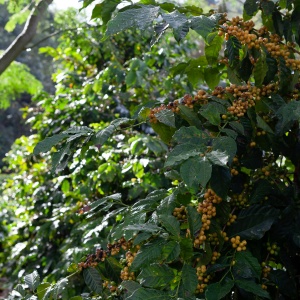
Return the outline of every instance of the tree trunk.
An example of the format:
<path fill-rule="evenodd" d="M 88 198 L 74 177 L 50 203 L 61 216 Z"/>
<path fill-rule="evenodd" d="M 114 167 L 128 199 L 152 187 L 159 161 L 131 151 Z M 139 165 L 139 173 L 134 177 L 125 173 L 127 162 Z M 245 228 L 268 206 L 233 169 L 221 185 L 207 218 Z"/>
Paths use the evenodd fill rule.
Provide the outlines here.
<path fill-rule="evenodd" d="M 0 58 L 0 76 L 7 68 L 19 55 L 26 47 L 36 34 L 37 26 L 42 16 L 47 9 L 49 5 L 54 1 L 52 0 L 41 0 L 32 10 L 26 22 L 23 30 L 16 38 L 6 50 Z"/>

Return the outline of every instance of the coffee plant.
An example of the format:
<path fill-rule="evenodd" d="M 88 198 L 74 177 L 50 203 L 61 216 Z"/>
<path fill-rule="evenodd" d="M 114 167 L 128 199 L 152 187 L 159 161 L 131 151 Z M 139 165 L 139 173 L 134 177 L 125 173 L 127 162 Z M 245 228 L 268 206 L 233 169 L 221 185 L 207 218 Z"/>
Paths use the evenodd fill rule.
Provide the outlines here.
<path fill-rule="evenodd" d="M 299 299 L 300 195 L 299 121 L 300 117 L 299 83 L 300 1 L 245 1 L 243 16 L 228 17 L 226 13 L 206 12 L 196 6 L 177 6 L 171 3 L 145 0 L 119 9 L 117 5 L 124 1 L 105 1 L 95 6 L 92 17 L 101 19 L 105 27 L 103 41 L 123 37 L 121 31 L 140 29 L 140 35 L 149 35 L 148 27 L 155 26 L 149 41 L 154 47 L 172 32 L 174 39 L 183 44 L 190 38 L 203 40 L 204 55 L 187 59 L 170 67 L 165 80 L 170 76 L 196 90 L 170 92 L 170 97 L 163 100 L 153 97 L 150 102 L 140 100 L 136 112 L 110 121 L 109 125 L 98 123 L 89 127 L 71 118 L 68 129 L 57 128 L 46 132 L 44 140 L 38 142 L 33 151 L 32 161 L 52 151 L 52 170 L 61 175 L 51 182 L 61 187 L 63 193 L 72 201 L 95 189 L 94 196 L 82 201 L 74 210 L 77 226 L 87 226 L 89 235 L 96 233 L 95 238 L 89 242 L 86 254 L 69 266 L 70 276 L 53 283 L 47 282 L 40 283 L 40 276 L 36 270 L 25 276 L 25 285 L 19 284 L 14 291 L 26 299 L 68 299 L 68 277 L 81 275 L 91 292 L 74 295 L 73 299 L 209 299 Z M 96 185 L 110 176 L 107 168 L 86 169 L 77 175 L 78 165 L 86 165 L 96 157 L 108 157 L 111 152 L 117 153 L 115 164 L 110 163 L 111 168 L 120 168 L 120 174 L 132 169 L 135 177 L 130 180 L 141 188 L 147 182 L 147 188 L 133 197 L 124 197 L 125 182 L 121 182 L 114 171 L 106 189 Z M 151 127 L 162 142 L 146 135 L 132 146 L 134 158 L 130 161 L 124 157 L 128 145 L 120 146 L 125 138 L 135 142 L 138 137 L 133 128 L 140 128 L 141 123 Z M 147 149 L 153 152 L 152 160 L 159 162 L 154 169 L 144 170 L 143 163 Z M 138 93 L 128 96 L 128 102 L 142 97 L 143 89 L 148 83 L 160 85 L 159 80 L 153 83 L 150 78 Z M 146 139 L 153 139 L 161 151 L 154 151 Z M 130 72 L 135 71 L 135 84 L 141 72 L 131 66 Z M 61 213 L 73 208 L 65 201 L 65 210 L 57 206 Z M 157 185 L 154 175 L 166 183 Z M 86 0 L 83 5 L 88 6 L 94 1 Z M 148 62 L 146 54 L 139 63 Z M 128 72 L 126 84 L 131 85 Z M 81 240 L 76 247 L 83 247 Z M 91 88 L 87 83 L 84 90 Z"/>

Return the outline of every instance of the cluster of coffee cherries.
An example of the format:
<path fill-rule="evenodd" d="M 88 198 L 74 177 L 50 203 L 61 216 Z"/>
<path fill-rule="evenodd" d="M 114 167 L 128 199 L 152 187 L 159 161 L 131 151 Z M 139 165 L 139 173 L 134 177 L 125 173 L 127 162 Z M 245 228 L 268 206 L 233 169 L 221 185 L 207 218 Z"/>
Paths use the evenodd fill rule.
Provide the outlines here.
<path fill-rule="evenodd" d="M 119 252 L 121 248 L 125 250 L 130 248 L 132 245 L 132 241 L 126 241 L 124 237 L 112 244 L 108 244 L 106 250 L 102 248 L 97 248 L 94 254 L 89 254 L 84 262 L 79 262 L 78 266 L 80 270 L 90 267 L 96 267 L 99 263 L 104 261 L 106 257 L 110 256 L 111 255 L 115 255 Z"/>
<path fill-rule="evenodd" d="M 247 242 L 246 240 L 242 240 L 241 242 L 240 237 L 241 236 L 235 236 L 230 239 L 231 244 L 232 242 L 232 247 L 236 249 L 238 252 L 243 251 L 247 250 L 246 249 Z"/>
<path fill-rule="evenodd" d="M 196 267 L 196 271 L 198 280 L 198 284 L 196 289 L 196 293 L 199 294 L 199 293 L 202 294 L 207 286 L 209 281 L 211 280 L 212 276 L 207 274 L 207 269 L 206 265 L 201 265 Z"/>
<path fill-rule="evenodd" d="M 139 246 L 140 245 L 136 246 L 134 250 L 130 251 L 127 251 L 125 256 L 126 264 L 127 264 L 121 271 L 120 278 L 123 280 L 135 280 L 135 276 L 134 272 L 130 271 L 130 267 L 134 259 L 137 254 L 137 250 L 141 247 Z"/>
<path fill-rule="evenodd" d="M 269 241 L 267 244 L 267 249 L 270 254 L 274 256 L 278 255 L 278 254 L 280 250 L 280 247 L 276 244 L 278 243 L 272 243 L 272 245 Z"/>
<path fill-rule="evenodd" d="M 226 225 L 229 226 L 236 221 L 237 217 L 237 216 L 233 214 L 229 214 L 229 217 L 227 222 Z"/>
<path fill-rule="evenodd" d="M 237 17 L 232 18 L 232 20 L 228 20 L 221 26 L 218 34 L 221 36 L 225 34 L 225 39 L 227 40 L 232 36 L 236 37 L 242 44 L 247 44 L 249 49 L 256 46 L 257 35 L 251 32 L 253 29 L 255 24 L 252 20 L 248 21 L 243 21 L 243 19 L 237 16 Z"/>
<path fill-rule="evenodd" d="M 179 221 L 186 220 L 187 216 L 186 215 L 186 210 L 185 206 L 180 206 L 182 207 L 176 207 L 173 212 L 173 216 L 177 218 Z"/>
<path fill-rule="evenodd" d="M 248 195 L 247 189 L 245 189 L 239 194 L 233 194 L 231 197 L 231 203 L 235 206 L 239 207 L 240 208 L 246 207 L 248 204 Z"/>
<path fill-rule="evenodd" d="M 207 189 L 206 193 L 204 194 L 204 198 L 203 202 L 199 202 L 197 210 L 199 214 L 201 214 L 202 227 L 201 228 L 198 235 L 194 241 L 194 245 L 195 247 L 199 247 L 207 238 L 205 232 L 205 231 L 209 230 L 211 222 L 211 218 L 216 216 L 216 206 L 214 206 L 222 201 L 222 199 L 211 189 Z"/>
<path fill-rule="evenodd" d="M 117 285 L 116 283 L 112 281 L 106 281 L 108 280 L 104 281 L 102 285 L 103 287 L 103 289 L 109 289 L 110 293 L 118 292 L 118 290 L 119 290 Z"/>
<path fill-rule="evenodd" d="M 266 262 L 264 262 L 261 264 L 262 268 L 262 274 L 263 278 L 267 278 L 272 269 Z"/>

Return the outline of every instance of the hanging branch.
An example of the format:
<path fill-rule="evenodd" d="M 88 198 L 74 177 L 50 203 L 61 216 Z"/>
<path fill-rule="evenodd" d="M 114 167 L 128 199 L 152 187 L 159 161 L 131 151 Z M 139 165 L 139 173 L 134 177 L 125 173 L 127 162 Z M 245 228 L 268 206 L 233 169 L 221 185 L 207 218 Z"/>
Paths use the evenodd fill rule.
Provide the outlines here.
<path fill-rule="evenodd" d="M 11 63 L 18 57 L 20 53 L 26 49 L 26 47 L 36 34 L 37 26 L 42 16 L 47 9 L 49 5 L 54 1 L 52 0 L 41 0 L 32 10 L 26 22 L 23 30 L 5 51 L 0 58 L 0 76 L 4 72 Z"/>

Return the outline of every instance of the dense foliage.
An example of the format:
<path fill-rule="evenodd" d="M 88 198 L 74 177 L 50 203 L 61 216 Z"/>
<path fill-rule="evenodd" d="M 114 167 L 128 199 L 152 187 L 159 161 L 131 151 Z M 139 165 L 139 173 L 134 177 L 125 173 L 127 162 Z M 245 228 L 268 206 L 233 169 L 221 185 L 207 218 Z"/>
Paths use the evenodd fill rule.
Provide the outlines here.
<path fill-rule="evenodd" d="M 9 299 L 224 299 L 299 299 L 299 271 L 300 226 L 299 195 L 300 184 L 299 131 L 300 108 L 299 83 L 300 2 L 245 1 L 243 17 L 228 18 L 225 13 L 205 12 L 197 6 L 176 6 L 171 3 L 147 0 L 120 8 L 121 1 L 108 0 L 94 6 L 93 19 L 100 19 L 100 25 L 87 26 L 63 38 L 58 49 L 42 49 L 60 61 L 61 66 L 56 75 L 57 91 L 55 96 L 39 95 L 41 100 L 36 107 L 27 111 L 32 125 L 39 134 L 16 142 L 8 160 L 11 168 L 19 167 L 19 173 L 3 184 L 2 195 L 6 202 L 1 212 L 8 220 L 1 224 L 6 231 L 2 240 L 3 255 L 0 260 L 6 274 L 20 277 L 25 275 L 25 283 L 17 285 Z M 262 25 L 256 26 L 252 19 L 260 11 Z M 198 56 L 195 47 L 203 48 L 206 54 Z M 91 5 L 94 0 L 85 0 L 83 6 Z M 205 43 L 191 43 L 201 37 Z M 40 284 L 40 277 L 47 279 Z"/>

